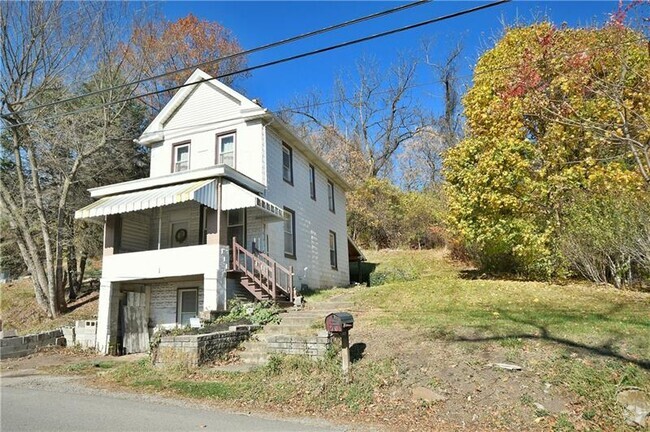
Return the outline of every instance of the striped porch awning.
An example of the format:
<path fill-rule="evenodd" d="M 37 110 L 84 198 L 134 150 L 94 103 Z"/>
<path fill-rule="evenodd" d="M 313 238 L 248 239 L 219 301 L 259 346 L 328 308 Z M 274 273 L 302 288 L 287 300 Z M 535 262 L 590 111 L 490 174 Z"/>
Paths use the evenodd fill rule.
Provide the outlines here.
<path fill-rule="evenodd" d="M 267 216 L 263 219 L 281 221 L 285 219 L 285 213 L 283 209 L 258 195 L 230 182 L 224 182 L 222 186 L 222 210 L 231 210 L 254 207 L 259 209 Z"/>
<path fill-rule="evenodd" d="M 217 206 L 217 191 L 215 178 L 195 182 L 185 183 L 153 189 L 132 192 L 124 194 L 105 197 L 75 212 L 75 219 L 81 219 L 99 217 L 115 214 L 119 214 L 176 204 L 192 200 L 216 210 Z"/>

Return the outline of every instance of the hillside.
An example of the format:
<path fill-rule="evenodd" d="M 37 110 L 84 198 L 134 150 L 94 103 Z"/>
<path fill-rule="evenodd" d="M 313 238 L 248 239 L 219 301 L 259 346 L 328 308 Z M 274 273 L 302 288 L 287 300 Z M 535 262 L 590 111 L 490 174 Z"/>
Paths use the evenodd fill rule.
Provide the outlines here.
<path fill-rule="evenodd" d="M 384 251 L 367 253 L 370 262 L 376 265 L 372 280 L 383 285 L 323 291 L 307 297 L 308 305 L 334 295 L 354 302 L 355 323 L 351 335 L 353 363 L 350 383 L 341 376 L 338 354 L 319 362 L 294 357 L 275 357 L 264 367 L 248 372 L 226 372 L 218 368 L 155 368 L 146 361 L 126 364 L 103 362 L 101 372 L 89 362 L 66 366 L 65 373 L 84 373 L 98 384 L 178 396 L 229 407 L 325 417 L 347 424 L 362 423 L 397 431 L 446 430 L 635 430 L 626 424 L 625 411 L 616 401 L 618 393 L 635 388 L 650 394 L 650 295 L 585 284 L 557 284 L 488 279 L 445 259 L 443 251 Z M 518 370 L 502 369 L 503 362 Z"/>
<path fill-rule="evenodd" d="M 36 302 L 30 278 L 22 278 L 15 281 L 0 284 L 0 317 L 3 322 L 3 327 L 16 329 L 22 335 L 56 328 L 66 325 L 74 325 L 74 320 L 95 319 L 97 314 L 98 291 L 85 292 L 74 302 L 69 304 L 70 312 L 55 319 L 49 319 L 44 311 L 40 308 Z"/>

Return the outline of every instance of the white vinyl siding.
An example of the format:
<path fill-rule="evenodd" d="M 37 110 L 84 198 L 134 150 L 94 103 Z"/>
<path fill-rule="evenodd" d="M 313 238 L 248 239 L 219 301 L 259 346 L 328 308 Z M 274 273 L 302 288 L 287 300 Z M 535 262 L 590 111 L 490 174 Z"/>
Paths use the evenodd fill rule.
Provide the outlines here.
<path fill-rule="evenodd" d="M 314 288 L 321 288 L 333 286 L 346 286 L 349 282 L 349 271 L 347 258 L 347 242 L 343 241 L 347 228 L 345 217 L 345 197 L 343 188 L 335 185 L 334 191 L 337 210 L 335 214 L 328 210 L 327 189 L 328 179 L 315 163 L 316 195 L 323 198 L 316 201 L 310 199 L 309 174 L 309 165 L 314 163 L 305 157 L 297 148 L 293 146 L 293 168 L 295 181 L 293 187 L 284 181 L 282 171 L 276 168 L 282 166 L 283 152 L 282 138 L 267 126 L 266 144 L 268 190 L 265 198 L 280 206 L 287 207 L 295 211 L 295 244 L 296 259 L 284 257 L 284 244 L 285 224 L 281 222 L 275 223 L 267 223 L 266 228 L 269 255 L 286 267 L 293 266 L 295 273 L 294 281 L 297 287 L 305 284 Z M 329 260 L 329 231 L 337 232 L 338 269 L 332 269 Z"/>

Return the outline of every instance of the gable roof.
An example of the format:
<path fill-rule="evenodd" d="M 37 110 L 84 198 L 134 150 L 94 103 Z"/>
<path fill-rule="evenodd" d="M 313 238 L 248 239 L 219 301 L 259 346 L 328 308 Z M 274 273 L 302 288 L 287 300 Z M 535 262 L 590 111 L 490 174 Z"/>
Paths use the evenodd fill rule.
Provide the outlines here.
<path fill-rule="evenodd" d="M 198 85 L 188 85 L 178 90 L 171 99 L 148 126 L 137 141 L 144 146 L 164 140 L 164 126 L 184 103 L 196 90 L 202 84 L 208 85 L 240 105 L 241 117 L 249 119 L 260 118 L 267 120 L 269 126 L 291 145 L 299 149 L 309 161 L 320 168 L 328 177 L 345 191 L 350 191 L 351 187 L 341 175 L 309 146 L 298 137 L 291 127 L 269 111 L 200 69 L 197 68 L 186 81 L 185 85 L 194 83 Z"/>
<path fill-rule="evenodd" d="M 261 114 L 267 111 L 260 106 L 233 89 L 229 87 L 205 72 L 197 68 L 184 83 L 186 86 L 179 89 L 153 120 L 141 135 L 138 141 L 144 145 L 162 140 L 163 132 L 165 123 L 171 118 L 182 105 L 195 91 L 199 85 L 188 85 L 193 83 L 200 84 L 206 84 L 222 94 L 240 105 L 240 110 L 242 114 L 250 115 Z"/>

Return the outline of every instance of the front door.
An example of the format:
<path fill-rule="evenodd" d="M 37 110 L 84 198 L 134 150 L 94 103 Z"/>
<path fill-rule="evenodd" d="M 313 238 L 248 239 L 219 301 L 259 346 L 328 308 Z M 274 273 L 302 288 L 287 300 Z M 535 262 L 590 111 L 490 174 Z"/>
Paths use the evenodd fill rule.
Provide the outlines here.
<path fill-rule="evenodd" d="M 180 247 L 187 246 L 188 242 L 189 224 L 187 221 L 181 221 L 177 222 L 171 222 L 171 247 Z"/>
<path fill-rule="evenodd" d="M 198 288 L 186 288 L 178 290 L 178 312 L 177 310 L 178 323 L 184 326 L 188 326 L 190 323 L 190 318 L 194 318 L 198 316 Z"/>
<path fill-rule="evenodd" d="M 235 210 L 229 210 L 227 214 L 227 240 L 229 245 L 232 244 L 233 237 L 236 238 L 237 243 L 245 247 L 245 217 L 246 219 L 245 209 L 237 209 Z"/>

